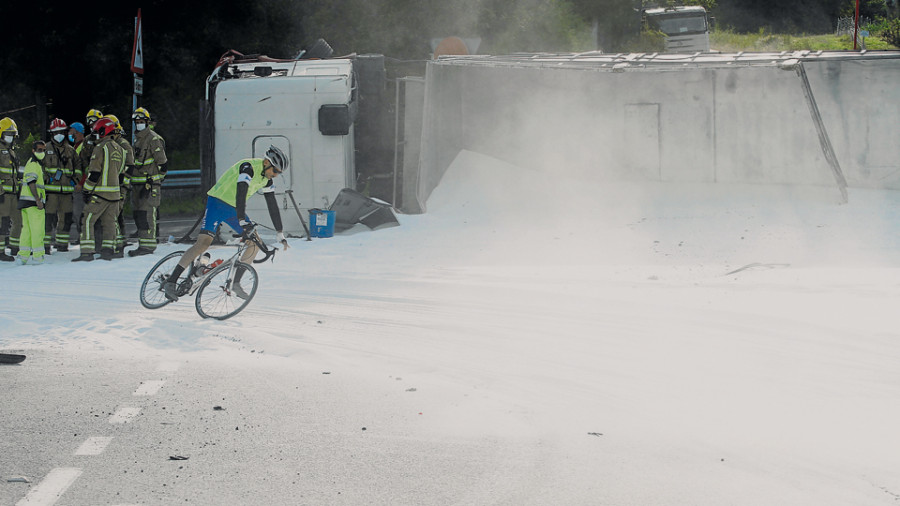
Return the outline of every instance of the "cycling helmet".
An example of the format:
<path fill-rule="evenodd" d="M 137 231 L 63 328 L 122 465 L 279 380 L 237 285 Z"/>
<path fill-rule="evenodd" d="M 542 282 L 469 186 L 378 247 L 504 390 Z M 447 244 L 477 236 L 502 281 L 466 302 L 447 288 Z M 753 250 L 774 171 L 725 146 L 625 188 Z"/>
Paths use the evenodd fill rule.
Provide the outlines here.
<path fill-rule="evenodd" d="M 95 122 L 91 128 L 92 132 L 97 135 L 98 138 L 104 138 L 112 134 L 116 131 L 116 127 L 115 123 L 111 119 L 107 117 L 103 117 Z"/>
<path fill-rule="evenodd" d="M 149 112 L 146 108 L 140 107 L 133 112 L 132 119 L 137 120 L 144 120 L 149 121 L 151 120 L 151 116 Z"/>
<path fill-rule="evenodd" d="M 90 109 L 86 116 L 86 122 L 89 126 L 98 120 L 103 117 L 102 112 L 96 109 Z"/>
<path fill-rule="evenodd" d="M 66 124 L 63 120 L 59 118 L 55 118 L 51 123 L 49 129 L 50 132 L 62 131 L 66 131 L 68 129 Z"/>
<path fill-rule="evenodd" d="M 286 170 L 288 166 L 288 160 L 286 156 L 281 149 L 271 144 L 266 152 L 265 156 L 275 168 L 282 172 Z"/>

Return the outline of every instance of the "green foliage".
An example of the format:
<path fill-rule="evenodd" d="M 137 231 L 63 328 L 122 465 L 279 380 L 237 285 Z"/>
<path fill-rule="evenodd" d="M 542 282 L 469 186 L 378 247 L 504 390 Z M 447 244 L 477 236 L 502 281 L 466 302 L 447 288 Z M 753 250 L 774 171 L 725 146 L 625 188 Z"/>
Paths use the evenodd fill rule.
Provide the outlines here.
<path fill-rule="evenodd" d="M 772 52 L 806 50 L 817 51 L 821 50 L 832 51 L 844 51 L 853 49 L 852 36 L 838 36 L 830 34 L 820 35 L 810 35 L 774 34 L 762 29 L 754 33 L 737 33 L 731 30 L 716 30 L 711 33 L 711 47 L 715 50 L 722 52 L 752 51 L 759 52 Z M 866 39 L 867 49 L 873 50 L 896 49 L 898 48 L 877 37 L 870 37 Z"/>
<path fill-rule="evenodd" d="M 888 44 L 898 47 L 900 47 L 900 19 L 896 18 L 893 19 L 881 18 L 874 23 L 870 24 L 865 27 L 870 33 L 872 35 L 884 41 Z"/>
<path fill-rule="evenodd" d="M 646 29 L 641 31 L 637 36 L 627 41 L 623 46 L 623 50 L 629 52 L 652 53 L 665 51 L 666 43 L 666 35 L 662 32 L 655 30 Z"/>

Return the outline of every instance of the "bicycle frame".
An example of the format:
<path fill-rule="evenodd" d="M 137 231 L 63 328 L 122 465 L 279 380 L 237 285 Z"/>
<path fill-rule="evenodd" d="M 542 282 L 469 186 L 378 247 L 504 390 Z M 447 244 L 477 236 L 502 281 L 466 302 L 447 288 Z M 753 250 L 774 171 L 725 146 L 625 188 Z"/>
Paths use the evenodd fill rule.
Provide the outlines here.
<path fill-rule="evenodd" d="M 237 251 L 220 265 L 194 278 L 195 270 L 201 266 L 196 265 L 196 260 L 192 263 L 188 277 L 184 279 L 190 279 L 192 284 L 186 294 L 192 296 L 208 277 L 218 270 L 222 269 L 226 264 L 228 267 L 228 271 L 226 291 L 231 292 L 233 281 L 233 272 L 236 264 L 240 259 L 250 244 L 247 240 L 241 240 L 237 247 Z M 275 249 L 270 249 L 257 237 L 255 230 L 249 240 L 256 244 L 260 251 L 264 252 L 265 256 L 260 259 L 253 259 L 252 263 L 262 263 L 275 255 Z"/>

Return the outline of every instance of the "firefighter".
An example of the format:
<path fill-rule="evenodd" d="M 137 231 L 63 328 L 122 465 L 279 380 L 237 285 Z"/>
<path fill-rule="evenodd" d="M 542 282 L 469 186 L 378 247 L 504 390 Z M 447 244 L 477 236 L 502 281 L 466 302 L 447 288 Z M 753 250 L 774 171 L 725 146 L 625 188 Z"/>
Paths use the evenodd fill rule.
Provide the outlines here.
<path fill-rule="evenodd" d="M 119 176 L 121 198 L 119 202 L 119 207 L 116 220 L 116 237 L 113 258 L 124 258 L 124 248 L 126 244 L 124 214 L 124 206 L 130 186 L 128 179 L 128 175 L 133 169 L 135 161 L 133 148 L 124 136 L 124 130 L 118 119 L 115 115 L 110 114 L 103 117 L 111 119 L 115 123 L 116 129 L 114 136 L 114 140 L 126 151 L 125 163 L 120 172 Z"/>
<path fill-rule="evenodd" d="M 78 180 L 75 170 L 75 150 L 68 142 L 66 135 L 69 129 L 65 122 L 61 118 L 56 118 L 51 122 L 49 130 L 52 139 L 47 143 L 45 156 L 42 162 L 44 169 L 44 184 L 47 195 L 45 233 L 44 241 L 46 254 L 51 254 L 51 246 L 55 244 L 57 251 L 64 252 L 68 251 L 69 234 L 73 221 L 73 193 Z"/>
<path fill-rule="evenodd" d="M 87 175 L 87 167 L 89 166 L 91 158 L 96 141 L 93 135 L 90 135 L 92 127 L 95 122 L 103 117 L 102 111 L 96 109 L 90 109 L 86 115 L 85 122 L 85 135 L 83 144 L 79 156 L 83 172 L 81 180 L 75 185 L 75 194 L 82 194 L 82 201 L 79 205 L 79 209 L 83 209 L 84 202 L 82 193 L 83 185 Z M 78 226 L 79 228 L 79 237 L 75 242 L 80 244 L 80 238 L 82 234 L 81 227 L 84 221 L 79 218 Z M 100 237 L 99 229 L 93 237 Z"/>
<path fill-rule="evenodd" d="M 19 236 L 21 232 L 21 213 L 17 210 L 18 174 L 18 159 L 14 149 L 14 144 L 18 134 L 17 125 L 11 118 L 5 117 L 0 120 L 0 261 L 13 261 L 18 249 Z M 5 248 L 8 243 L 14 255 L 6 255 Z"/>
<path fill-rule="evenodd" d="M 93 261 L 95 248 L 94 225 L 98 222 L 102 222 L 103 228 L 101 259 L 112 260 L 115 243 L 116 219 L 121 199 L 119 181 L 119 176 L 125 163 L 126 151 L 114 138 L 116 127 L 114 122 L 106 117 L 95 122 L 92 128 L 92 134 L 97 141 L 87 172 L 83 192 L 83 197 L 85 204 L 81 239 L 81 255 L 72 261 Z"/>
<path fill-rule="evenodd" d="M 73 220 L 76 227 L 77 233 L 75 237 L 70 236 L 70 245 L 74 245 L 79 244 L 79 238 L 81 234 L 81 213 L 84 206 L 82 195 L 82 191 L 84 172 L 86 165 L 82 155 L 86 145 L 85 142 L 86 138 L 84 134 L 84 125 L 79 122 L 75 122 L 70 125 L 68 136 L 68 141 L 75 151 L 74 165 L 76 174 L 75 183 L 73 190 Z"/>
<path fill-rule="evenodd" d="M 41 162 L 45 158 L 46 144 L 43 140 L 36 140 L 32 145 L 32 154 L 25 166 L 19 198 L 18 205 L 20 209 L 23 226 L 20 238 L 20 248 L 16 257 L 16 263 L 22 265 L 27 263 L 34 264 L 43 264 L 45 256 L 45 247 L 44 243 L 45 231 L 45 208 L 46 194 L 44 186 L 44 170 Z"/>
<path fill-rule="evenodd" d="M 167 172 L 167 160 L 164 138 L 148 126 L 152 118 L 146 108 L 141 107 L 135 110 L 133 117 L 136 131 L 135 152 L 135 166 L 130 179 L 133 188 L 132 201 L 133 217 L 138 231 L 139 247 L 129 252 L 130 257 L 152 254 L 157 246 L 157 213 L 161 200 L 161 184 Z"/>

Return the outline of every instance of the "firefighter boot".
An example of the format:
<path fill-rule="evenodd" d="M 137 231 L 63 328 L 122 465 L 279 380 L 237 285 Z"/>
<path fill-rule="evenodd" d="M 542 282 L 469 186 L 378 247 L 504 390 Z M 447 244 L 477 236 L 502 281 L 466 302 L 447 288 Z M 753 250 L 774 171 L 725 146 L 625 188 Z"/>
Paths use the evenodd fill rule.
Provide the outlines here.
<path fill-rule="evenodd" d="M 114 258 L 114 253 L 112 249 L 113 248 L 102 248 L 100 252 L 100 259 L 110 261 Z"/>

